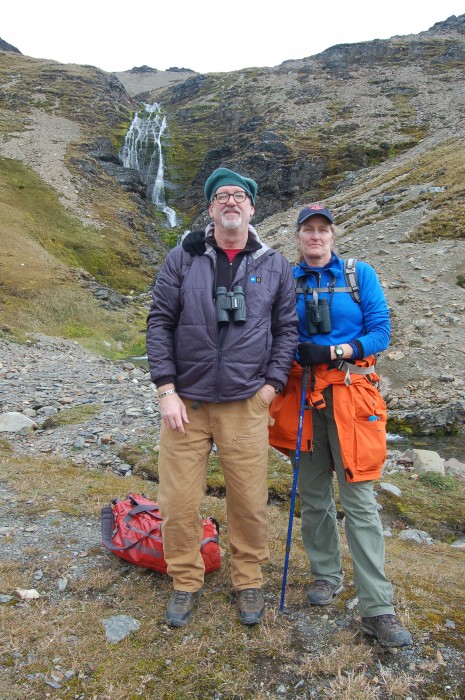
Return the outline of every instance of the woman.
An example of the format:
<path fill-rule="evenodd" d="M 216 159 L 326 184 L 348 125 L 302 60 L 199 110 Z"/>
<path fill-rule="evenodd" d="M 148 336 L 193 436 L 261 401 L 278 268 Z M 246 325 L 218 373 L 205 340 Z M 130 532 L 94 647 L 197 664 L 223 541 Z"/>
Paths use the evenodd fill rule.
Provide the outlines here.
<path fill-rule="evenodd" d="M 311 410 L 305 411 L 298 476 L 301 511 L 302 540 L 309 559 L 314 581 L 306 596 L 311 605 L 327 605 L 342 590 L 343 574 L 333 481 L 334 470 L 338 481 L 339 499 L 345 514 L 344 523 L 352 560 L 363 631 L 376 637 L 384 646 L 404 646 L 412 643 L 411 635 L 397 620 L 392 602 L 392 587 L 384 572 L 384 539 L 373 490 L 373 480 L 379 478 L 386 455 L 385 404 L 376 387 L 377 377 L 374 370 L 375 355 L 388 347 L 390 335 L 389 311 L 380 283 L 374 270 L 366 263 L 356 262 L 356 274 L 345 275 L 345 262 L 334 252 L 335 232 L 333 214 L 320 203 L 304 206 L 298 216 L 296 238 L 302 261 L 294 268 L 299 322 L 299 342 L 297 356 L 286 389 L 271 405 L 270 443 L 294 459 L 302 385 L 302 367 L 308 367 L 309 384 L 307 392 L 307 401 Z"/>

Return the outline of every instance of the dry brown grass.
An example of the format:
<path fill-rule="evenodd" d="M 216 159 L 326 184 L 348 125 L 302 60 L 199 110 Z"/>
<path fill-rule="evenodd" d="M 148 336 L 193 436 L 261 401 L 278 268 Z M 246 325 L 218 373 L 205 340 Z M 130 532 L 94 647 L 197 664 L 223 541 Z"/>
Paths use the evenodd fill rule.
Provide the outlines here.
<path fill-rule="evenodd" d="M 267 612 L 262 626 L 248 629 L 238 622 L 231 592 L 230 561 L 226 543 L 224 500 L 208 496 L 203 503 L 204 514 L 212 514 L 222 523 L 221 542 L 225 551 L 221 570 L 210 575 L 190 626 L 174 630 L 164 624 L 164 606 L 170 591 L 169 578 L 129 565 L 99 548 L 92 548 L 81 561 L 66 546 L 68 539 L 53 545 L 46 558 L 40 545 L 28 544 L 25 562 L 2 561 L 0 568 L 0 593 L 11 593 L 17 588 L 33 588 L 35 574 L 40 567 L 45 581 L 34 585 L 42 592 L 39 600 L 0 606 L 4 635 L 0 642 L 0 671 L 5 690 L 0 693 L 1 700 L 44 699 L 54 693 L 62 699 L 128 700 L 157 697 L 164 700 L 221 699 L 262 700 L 282 697 L 277 687 L 284 685 L 287 698 L 317 697 L 329 700 L 392 700 L 430 698 L 447 684 L 456 689 L 447 696 L 458 700 L 462 688 L 453 668 L 444 660 L 448 653 L 463 659 L 464 621 L 460 582 L 464 555 L 443 544 L 425 548 L 392 538 L 386 541 L 388 571 L 394 582 L 399 615 L 409 625 L 416 641 L 414 655 L 385 655 L 379 645 L 360 634 L 355 613 L 346 610 L 346 603 L 354 597 L 347 547 L 342 533 L 347 589 L 326 610 L 308 609 L 303 603 L 308 580 L 308 562 L 299 539 L 299 521 L 295 520 L 286 601 L 287 615 L 278 612 L 289 506 L 269 506 L 272 559 L 265 569 Z M 156 485 L 136 477 L 124 478 L 79 467 L 54 458 L 22 459 L 5 450 L 0 464 L 2 479 L 15 494 L 18 511 L 32 521 L 51 516 L 58 530 L 63 517 L 96 522 L 102 505 L 133 490 L 156 498 Z M 138 618 L 142 627 L 117 645 L 106 642 L 102 619 L 119 613 Z M 44 683 L 56 666 L 76 673 L 56 692 Z M 55 583 L 64 575 L 69 579 L 66 591 L 60 594 Z M 456 629 L 446 629 L 445 618 L 455 620 Z"/>
<path fill-rule="evenodd" d="M 329 682 L 328 688 L 324 690 L 323 697 L 328 700 L 377 700 L 380 696 L 380 689 L 371 682 L 366 676 L 364 672 L 355 672 L 343 673 L 338 672 L 335 678 Z"/>
<path fill-rule="evenodd" d="M 333 635 L 332 648 L 316 656 L 307 654 L 303 658 L 300 670 L 310 676 L 316 677 L 321 676 L 333 676 L 335 668 L 341 673 L 366 667 L 373 663 L 373 655 L 371 647 L 367 644 L 358 642 L 356 632 L 344 630 Z"/>

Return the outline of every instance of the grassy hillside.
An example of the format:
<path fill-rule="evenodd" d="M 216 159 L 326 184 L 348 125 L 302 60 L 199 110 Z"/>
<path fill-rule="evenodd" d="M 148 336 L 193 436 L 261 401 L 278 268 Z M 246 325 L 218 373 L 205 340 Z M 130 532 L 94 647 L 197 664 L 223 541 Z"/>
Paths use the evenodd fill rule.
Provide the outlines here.
<path fill-rule="evenodd" d="M 166 251 L 164 217 L 158 215 L 153 206 L 127 191 L 101 168 L 97 155 L 101 143 L 106 143 L 116 156 L 136 106 L 115 77 L 90 66 L 65 65 L 14 54 L 1 54 L 0 85 L 2 89 L 2 117 L 0 121 L 0 291 L 3 332 L 22 340 L 27 332 L 37 331 L 76 339 L 101 353 L 121 355 L 143 350 L 141 330 L 144 326 L 144 313 L 131 300 L 147 290 Z M 121 310 L 106 311 L 92 295 L 88 281 L 92 277 L 95 284 L 110 288 L 122 296 Z"/>
<path fill-rule="evenodd" d="M 4 159 L 0 160 L 0 228 L 2 232 L 2 243 L 0 247 L 0 301 L 2 313 L 1 332 L 22 338 L 31 331 L 77 339 L 87 346 L 108 354 L 104 340 L 110 343 L 115 353 L 125 353 L 143 350 L 143 341 L 139 332 L 144 326 L 144 317 L 134 304 L 129 304 L 124 311 L 110 312 L 102 309 L 89 290 L 81 287 L 72 271 L 81 268 L 88 271 L 102 283 L 128 294 L 132 290 L 140 291 L 150 284 L 152 272 L 132 244 L 130 235 L 124 229 L 116 230 L 110 227 L 98 228 L 84 225 L 61 205 L 55 192 L 44 184 L 31 170 L 16 161 Z"/>

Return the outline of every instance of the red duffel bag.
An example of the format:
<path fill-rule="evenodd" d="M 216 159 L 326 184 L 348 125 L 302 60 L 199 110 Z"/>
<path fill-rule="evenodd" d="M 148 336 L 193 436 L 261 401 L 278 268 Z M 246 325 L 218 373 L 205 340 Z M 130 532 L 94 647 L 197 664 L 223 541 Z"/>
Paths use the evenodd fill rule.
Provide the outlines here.
<path fill-rule="evenodd" d="M 115 499 L 112 504 L 104 507 L 101 512 L 101 523 L 102 543 L 115 554 L 133 564 L 155 570 L 163 574 L 167 574 L 167 566 L 164 556 L 162 534 L 161 528 L 163 520 L 159 512 L 158 504 L 148 499 L 143 495 L 131 493 L 125 500 Z M 205 573 L 210 573 L 220 568 L 221 562 L 219 543 L 219 524 L 213 517 L 203 518 L 203 537 L 200 549 L 205 565 Z"/>

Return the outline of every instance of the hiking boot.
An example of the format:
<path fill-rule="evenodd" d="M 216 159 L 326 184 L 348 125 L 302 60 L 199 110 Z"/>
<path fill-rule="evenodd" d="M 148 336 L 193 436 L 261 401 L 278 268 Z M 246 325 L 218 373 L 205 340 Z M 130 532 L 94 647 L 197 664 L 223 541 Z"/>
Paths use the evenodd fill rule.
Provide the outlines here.
<path fill-rule="evenodd" d="M 405 646 L 413 644 L 412 637 L 406 628 L 399 622 L 394 614 L 384 614 L 379 616 L 367 617 L 361 617 L 361 627 L 364 632 L 370 635 L 375 636 L 382 645 L 388 647 L 394 647 Z"/>
<path fill-rule="evenodd" d="M 244 624 L 249 625 L 258 624 L 262 619 L 264 612 L 264 599 L 260 588 L 250 588 L 248 589 L 240 590 L 237 595 L 238 612 L 240 621 Z"/>
<path fill-rule="evenodd" d="M 179 627 L 186 625 L 191 617 L 194 605 L 198 599 L 201 593 L 201 589 L 194 593 L 184 591 L 174 590 L 168 602 L 165 615 L 165 620 L 170 626 Z"/>
<path fill-rule="evenodd" d="M 334 584 L 326 580 L 317 579 L 309 589 L 307 593 L 307 600 L 312 605 L 326 605 L 330 604 L 333 598 L 343 590 L 343 585 L 340 583 Z"/>

